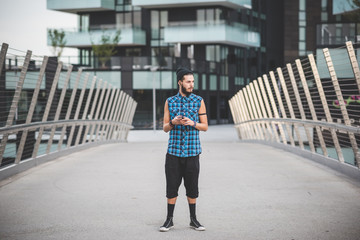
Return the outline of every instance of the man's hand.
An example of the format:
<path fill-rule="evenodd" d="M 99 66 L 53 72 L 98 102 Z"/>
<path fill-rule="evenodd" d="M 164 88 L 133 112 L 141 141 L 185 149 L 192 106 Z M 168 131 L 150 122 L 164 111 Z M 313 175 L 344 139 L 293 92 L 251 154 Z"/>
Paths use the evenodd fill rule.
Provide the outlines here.
<path fill-rule="evenodd" d="M 182 117 L 183 116 L 179 115 L 177 116 L 173 119 L 171 121 L 173 125 L 183 125 L 182 122 Z"/>
<path fill-rule="evenodd" d="M 195 122 L 194 124 L 194 121 L 189 118 L 185 117 L 182 119 L 181 120 L 181 124 L 185 126 L 194 126 Z"/>

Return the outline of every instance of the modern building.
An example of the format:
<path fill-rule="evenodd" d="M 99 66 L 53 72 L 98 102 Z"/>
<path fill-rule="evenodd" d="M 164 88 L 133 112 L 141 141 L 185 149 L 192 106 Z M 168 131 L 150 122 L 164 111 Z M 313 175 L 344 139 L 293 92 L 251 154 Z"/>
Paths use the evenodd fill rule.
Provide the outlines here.
<path fill-rule="evenodd" d="M 267 72 L 311 53 L 315 53 L 325 47 L 334 48 L 341 46 L 348 40 L 357 41 L 358 24 L 349 18 L 347 12 L 355 10 L 348 0 L 229 0 L 151 0 L 95 0 L 91 1 L 81 0 L 47 0 L 47 9 L 78 14 L 78 28 L 74 30 L 65 30 L 67 47 L 73 47 L 79 50 L 78 66 L 87 67 L 87 71 L 95 71 L 99 77 L 110 79 L 112 83 L 132 95 L 139 104 L 134 119 L 134 125 L 139 128 L 152 127 L 153 111 L 153 89 L 156 89 L 156 124 L 161 125 L 164 103 L 167 97 L 177 92 L 177 82 L 175 78 L 175 71 L 180 66 L 185 66 L 194 70 L 196 82 L 196 93 L 204 97 L 210 124 L 227 123 L 232 121 L 228 105 L 228 99 L 249 82 Z M 116 45 L 116 52 L 106 63 L 105 69 L 99 62 L 92 50 L 92 43 L 99 44 L 102 36 L 113 36 L 120 29 L 120 39 Z"/>
<path fill-rule="evenodd" d="M 152 127 L 152 99 L 154 85 L 156 89 L 156 115 L 157 123 L 161 124 L 164 103 L 167 97 L 177 92 L 177 82 L 175 76 L 176 69 L 180 66 L 188 67 L 194 71 L 196 80 L 196 93 L 204 97 L 210 124 L 225 123 L 231 121 L 230 111 L 227 103 L 229 98 L 253 78 L 265 71 L 268 66 L 266 58 L 265 33 L 266 13 L 264 8 L 266 1 L 236 0 L 212 0 L 208 1 L 200 0 L 195 1 L 183 0 L 154 0 L 150 1 L 142 0 L 97 0 L 91 1 L 47 0 L 47 9 L 77 14 L 79 20 L 77 30 L 65 30 L 66 47 L 73 47 L 79 50 L 79 66 L 86 67 L 88 71 L 95 71 L 99 77 L 110 77 L 113 84 L 120 87 L 133 96 L 139 104 L 134 119 L 134 126 L 139 127 Z M 116 53 L 106 63 L 106 68 L 102 67 L 92 50 L 92 43 L 98 44 L 103 35 L 112 36 L 120 29 L 120 39 L 116 45 Z"/>
<path fill-rule="evenodd" d="M 283 55 L 285 63 L 293 61 L 297 58 L 306 56 L 310 53 L 315 53 L 324 48 L 337 48 L 344 46 L 346 41 L 358 42 L 359 27 L 357 23 L 360 19 L 360 14 L 357 6 L 352 4 L 353 0 L 321 0 L 317 1 L 305 0 L 288 0 L 283 2 L 283 15 L 284 29 L 283 33 L 284 39 L 284 48 Z"/>

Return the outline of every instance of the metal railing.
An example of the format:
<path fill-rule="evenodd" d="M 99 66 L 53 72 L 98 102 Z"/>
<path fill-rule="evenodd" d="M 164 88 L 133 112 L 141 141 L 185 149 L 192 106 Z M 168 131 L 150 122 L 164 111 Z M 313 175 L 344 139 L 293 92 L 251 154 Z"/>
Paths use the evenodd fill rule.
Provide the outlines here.
<path fill-rule="evenodd" d="M 137 104 L 132 97 L 120 89 L 115 87 L 103 80 L 83 72 L 81 68 L 76 72 L 72 71 L 72 65 L 66 65 L 54 58 L 43 56 L 34 56 L 31 51 L 24 52 L 25 57 L 18 61 L 22 66 L 10 71 L 5 67 L 6 60 L 11 59 L 14 55 L 19 56 L 19 50 L 9 48 L 7 44 L 3 43 L 0 54 L 0 137 L 1 141 L 0 150 L 0 180 L 13 174 L 52 158 L 99 144 L 110 142 L 126 141 L 132 122 Z M 41 63 L 41 68 L 31 68 L 31 63 Z"/>
<path fill-rule="evenodd" d="M 276 72 L 272 71 L 259 77 L 234 95 L 229 101 L 230 107 L 239 139 L 260 142 L 276 146 L 314 158 L 322 159 L 322 163 L 326 161 L 338 168 L 345 166 L 355 169 L 359 177 L 360 157 L 359 149 L 360 137 L 360 75 L 357 55 L 352 42 L 347 42 L 345 47 L 337 49 L 324 49 L 318 52 L 316 58 L 312 53 L 302 60 L 298 59 L 292 64 L 288 64 L 283 68 L 277 68 Z"/>

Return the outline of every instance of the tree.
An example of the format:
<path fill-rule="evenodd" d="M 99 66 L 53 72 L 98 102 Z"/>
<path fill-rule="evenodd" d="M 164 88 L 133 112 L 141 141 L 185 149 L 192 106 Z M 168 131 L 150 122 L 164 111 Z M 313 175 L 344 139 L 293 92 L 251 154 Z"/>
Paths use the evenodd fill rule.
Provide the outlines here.
<path fill-rule="evenodd" d="M 117 31 L 113 37 L 110 33 L 106 33 L 104 30 L 101 37 L 100 42 L 99 44 L 95 44 L 92 39 L 91 41 L 92 45 L 92 49 L 94 53 L 98 58 L 101 64 L 102 68 L 105 68 L 105 65 L 108 60 L 116 53 L 115 49 L 120 39 L 120 35 L 121 31 L 119 30 Z"/>
<path fill-rule="evenodd" d="M 51 29 L 49 29 L 48 32 L 53 50 L 53 54 L 59 58 L 61 57 L 63 50 L 66 44 L 65 36 L 65 32 L 61 30 Z"/>

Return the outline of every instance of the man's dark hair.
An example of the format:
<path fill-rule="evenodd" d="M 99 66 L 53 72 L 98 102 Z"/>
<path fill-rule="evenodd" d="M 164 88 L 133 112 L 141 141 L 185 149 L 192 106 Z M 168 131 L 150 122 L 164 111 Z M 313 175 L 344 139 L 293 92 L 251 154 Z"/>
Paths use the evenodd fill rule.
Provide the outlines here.
<path fill-rule="evenodd" d="M 184 67 L 181 67 L 176 70 L 177 80 L 180 81 L 178 80 L 183 80 L 183 77 L 186 75 L 193 75 L 193 72 L 188 69 Z"/>

